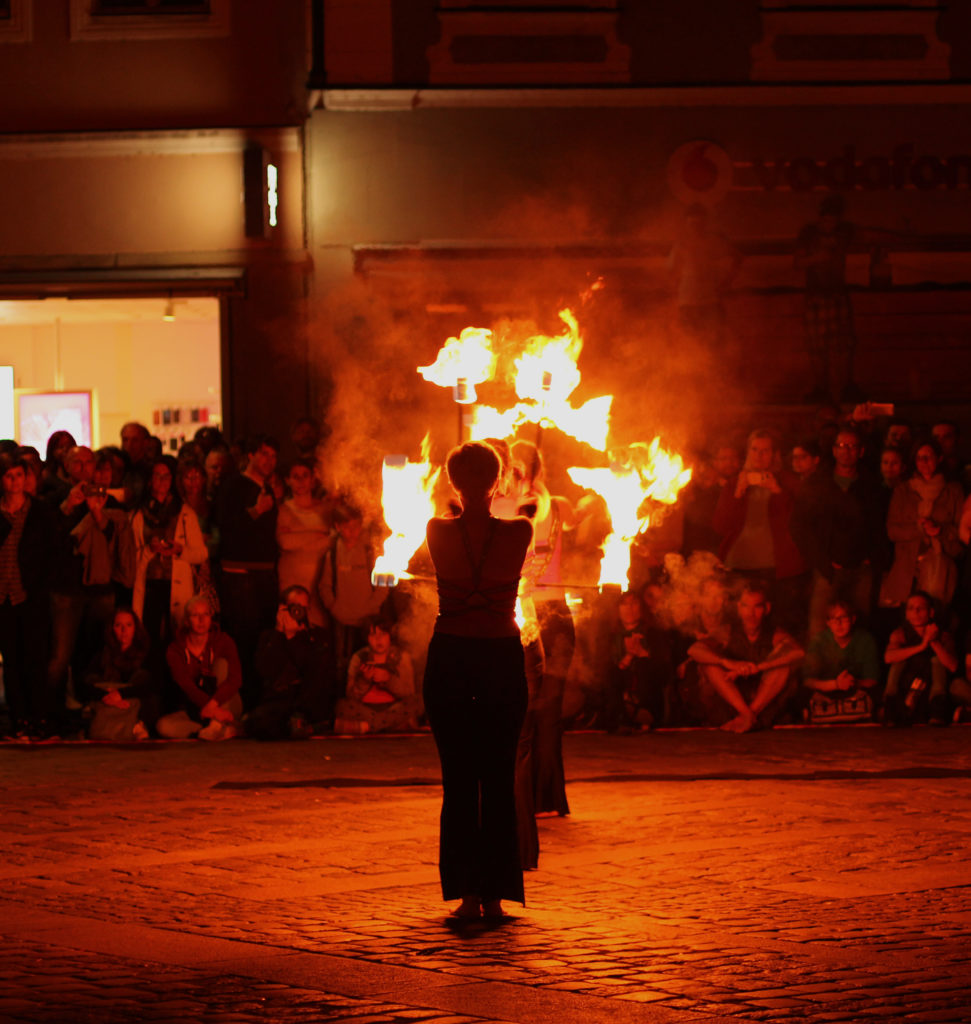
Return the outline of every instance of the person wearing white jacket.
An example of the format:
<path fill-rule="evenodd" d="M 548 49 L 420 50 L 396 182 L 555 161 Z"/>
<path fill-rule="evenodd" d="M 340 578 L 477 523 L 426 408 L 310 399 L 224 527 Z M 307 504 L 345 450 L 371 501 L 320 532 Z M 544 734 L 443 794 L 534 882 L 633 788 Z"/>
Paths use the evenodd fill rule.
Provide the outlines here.
<path fill-rule="evenodd" d="M 195 592 L 193 568 L 207 561 L 208 553 L 196 513 L 179 498 L 173 486 L 175 460 L 164 456 L 153 463 L 147 494 L 132 518 L 132 530 L 135 547 L 135 575 L 132 606 L 148 630 L 154 649 L 164 651 L 180 626 L 186 605 Z"/>

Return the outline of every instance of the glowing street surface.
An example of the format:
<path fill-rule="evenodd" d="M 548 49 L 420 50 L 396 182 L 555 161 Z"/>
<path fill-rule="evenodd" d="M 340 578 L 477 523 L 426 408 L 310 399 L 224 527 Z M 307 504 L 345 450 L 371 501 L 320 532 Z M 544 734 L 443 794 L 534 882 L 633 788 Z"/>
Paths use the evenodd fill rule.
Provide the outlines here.
<path fill-rule="evenodd" d="M 430 736 L 295 743 L 157 744 L 135 749 L 86 744 L 0 748 L 0 980 L 0 1021 L 197 1021 L 516 1022 L 970 1020 L 971 1011 L 971 871 L 966 855 L 971 824 L 971 728 L 947 730 L 790 729 L 739 737 L 704 731 L 635 736 L 569 735 L 565 747 L 572 818 L 540 820 L 540 869 L 526 876 L 528 907 L 509 907 L 517 920 L 494 929 L 448 930 L 437 886 L 437 761 Z"/>

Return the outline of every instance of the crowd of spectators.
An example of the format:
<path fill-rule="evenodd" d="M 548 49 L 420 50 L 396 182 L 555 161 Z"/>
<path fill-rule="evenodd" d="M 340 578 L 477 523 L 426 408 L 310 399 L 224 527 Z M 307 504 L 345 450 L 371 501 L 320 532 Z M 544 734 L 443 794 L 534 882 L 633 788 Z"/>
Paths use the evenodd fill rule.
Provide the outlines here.
<path fill-rule="evenodd" d="M 949 723 L 971 715 L 971 559 L 963 556 L 971 538 L 971 474 L 958 456 L 958 427 L 944 420 L 920 429 L 862 406 L 843 419 L 835 409 L 797 439 L 757 428 L 745 440 L 721 439 L 694 460 L 694 478 L 668 515 L 634 544 L 630 590 L 602 594 L 581 577 L 597 560 L 597 498 L 576 505 L 544 489 L 538 451 L 521 443 L 500 454 L 519 491 L 498 514 L 532 514 L 538 526 L 532 585 L 546 656 L 534 708 L 552 711 L 551 736 L 564 724 L 624 733 L 662 727 L 719 727 L 739 733 L 783 723 Z M 138 422 L 123 426 L 120 445 L 92 451 L 61 430 L 51 436 L 45 453 L 0 441 L 0 650 L 10 738 L 23 740 L 82 735 L 112 741 L 163 738 L 304 738 L 317 734 L 414 730 L 425 725 L 418 678 L 424 651 L 399 631 L 393 594 L 370 580 L 380 533 L 346 497 L 325 493 L 320 485 L 317 424 L 301 419 L 293 429 L 289 465 L 280 467 L 278 442 L 264 434 L 233 447 L 211 426 L 171 454 Z"/>
<path fill-rule="evenodd" d="M 706 726 L 741 732 L 776 724 L 874 722 L 900 727 L 920 722 L 943 725 L 971 718 L 971 559 L 964 556 L 971 537 L 971 475 L 958 454 L 958 427 L 948 420 L 918 427 L 902 420 L 876 417 L 874 408 L 864 404 L 843 418 L 833 409 L 807 436 L 786 439 L 770 429 L 755 429 L 744 442 L 719 442 L 697 465 L 694 478 L 673 513 L 682 545 L 659 549 L 648 531 L 636 555 L 633 586 L 613 612 L 607 640 L 595 660 L 610 662 L 604 688 L 586 692 L 577 720 L 625 731 L 662 726 Z"/>

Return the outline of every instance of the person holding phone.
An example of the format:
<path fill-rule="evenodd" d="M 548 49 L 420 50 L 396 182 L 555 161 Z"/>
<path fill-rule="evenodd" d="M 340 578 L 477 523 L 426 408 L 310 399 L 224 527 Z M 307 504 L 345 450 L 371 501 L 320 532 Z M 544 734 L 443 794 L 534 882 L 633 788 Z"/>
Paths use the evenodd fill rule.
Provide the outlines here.
<path fill-rule="evenodd" d="M 208 553 L 196 513 L 180 497 L 174 486 L 176 462 L 171 456 L 162 456 L 152 464 L 147 491 L 132 520 L 132 530 L 135 548 L 135 574 L 133 596 L 133 610 L 145 627 L 155 650 L 163 652 L 180 626 L 186 603 L 194 594 L 193 566 L 199 566 L 207 560 Z"/>
<path fill-rule="evenodd" d="M 782 471 L 775 438 L 768 430 L 756 429 L 748 438 L 746 459 L 742 470 L 723 487 L 712 525 L 723 538 L 719 554 L 725 566 L 737 574 L 762 581 L 769 585 L 778 612 L 784 623 L 793 629 L 801 629 L 804 623 L 806 596 L 806 568 L 798 550 L 789 533 L 796 482 Z"/>

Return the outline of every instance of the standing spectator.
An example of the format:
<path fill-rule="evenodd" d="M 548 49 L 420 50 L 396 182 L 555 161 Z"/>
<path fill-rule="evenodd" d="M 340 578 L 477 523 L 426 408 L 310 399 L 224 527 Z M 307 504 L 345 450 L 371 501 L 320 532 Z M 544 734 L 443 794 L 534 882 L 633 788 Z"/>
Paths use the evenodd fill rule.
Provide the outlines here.
<path fill-rule="evenodd" d="M 26 477 L 25 482 L 25 492 L 32 497 L 40 495 L 40 487 L 43 469 L 38 450 L 32 446 L 20 446 L 16 454 L 23 460 Z"/>
<path fill-rule="evenodd" d="M 797 442 L 793 447 L 790 454 L 790 463 L 793 473 L 799 482 L 800 488 L 813 478 L 820 465 L 821 455 L 818 442 L 814 437 Z"/>
<path fill-rule="evenodd" d="M 140 503 L 148 484 L 152 463 L 154 457 L 150 447 L 151 434 L 143 424 L 133 421 L 123 425 L 120 434 L 122 449 L 129 462 L 128 469 L 124 478 L 126 497 L 125 503 L 128 508 L 137 507 Z"/>
<path fill-rule="evenodd" d="M 701 459 L 682 495 L 681 501 L 684 507 L 684 555 L 689 556 L 695 551 L 708 551 L 716 554 L 721 544 L 721 539 L 713 524 L 721 492 L 729 480 L 734 480 L 741 466 L 738 450 L 731 443 L 723 442 L 716 446 L 710 460 Z"/>
<path fill-rule="evenodd" d="M 886 724 L 907 725 L 930 718 L 935 724 L 946 724 L 950 719 L 950 706 L 948 698 L 949 676 L 957 671 L 958 663 L 951 634 L 941 630 L 935 620 L 934 604 L 929 594 L 916 590 L 906 600 L 903 624 L 892 634 L 883 660 L 890 666 L 884 697 L 885 720 Z"/>
<path fill-rule="evenodd" d="M 289 469 L 286 480 L 291 496 L 280 505 L 277 523 L 277 540 L 279 548 L 278 574 L 281 590 L 295 584 L 304 587 L 314 596 L 310 608 L 310 622 L 316 626 L 324 626 L 327 618 L 316 588 L 324 555 L 331 542 L 331 532 L 323 501 L 315 496 L 316 481 L 314 459 L 300 457 Z"/>
<path fill-rule="evenodd" d="M 966 494 L 968 490 L 968 468 L 966 464 L 961 458 L 958 450 L 959 442 L 959 434 L 958 425 L 952 420 L 939 420 L 931 427 L 931 435 L 938 445 L 941 455 L 940 470 L 948 481 L 953 481 L 959 483 Z"/>
<path fill-rule="evenodd" d="M 256 667 L 264 683 L 260 703 L 246 717 L 246 734 L 261 739 L 307 738 L 314 733 L 332 728 L 337 695 L 327 631 L 309 622 L 310 595 L 306 588 L 294 584 L 281 592 L 275 628 L 262 633 L 256 655 Z"/>
<path fill-rule="evenodd" d="M 166 659 L 173 680 L 181 692 L 181 708 L 159 719 L 157 726 L 159 735 L 168 738 L 182 739 L 194 736 L 206 740 L 230 739 L 239 734 L 243 707 L 240 695 L 242 676 L 237 648 L 231 637 L 213 627 L 211 610 L 205 597 L 194 597 L 187 605 L 183 624 L 176 639 L 168 647 Z"/>
<path fill-rule="evenodd" d="M 716 636 L 698 640 L 689 650 L 692 659 L 699 664 L 703 698 L 708 707 L 709 721 L 727 731 L 742 733 L 761 727 L 771 727 L 781 712 L 794 687 L 793 674 L 805 654 L 791 636 L 782 630 L 771 626 L 768 618 L 771 608 L 765 583 L 750 579 L 744 584 L 736 606 L 738 621 L 731 629 L 726 643 L 721 644 Z"/>
<path fill-rule="evenodd" d="M 225 445 L 220 445 L 213 448 L 206 454 L 204 467 L 207 481 L 207 497 L 211 502 L 215 502 L 222 483 L 235 475 L 236 468 L 228 449 Z"/>
<path fill-rule="evenodd" d="M 913 589 L 925 591 L 944 607 L 949 603 L 956 588 L 958 573 L 956 560 L 962 549 L 959 533 L 959 524 L 964 501 L 963 491 L 958 483 L 946 480 L 940 469 L 940 450 L 935 441 L 929 440 L 918 445 L 915 454 L 915 471 L 908 481 L 897 486 L 892 496 L 887 519 L 887 533 L 894 546 L 894 560 L 881 588 L 880 601 L 884 607 L 901 607 Z"/>
<path fill-rule="evenodd" d="M 55 530 L 52 512 L 47 505 L 25 492 L 25 464 L 18 456 L 0 454 L 0 658 L 3 664 L 3 680 L 13 735 L 24 738 L 45 735 L 51 710 L 45 672 L 48 652 L 50 559 Z"/>
<path fill-rule="evenodd" d="M 372 586 L 371 576 L 375 558 L 372 546 L 363 526 L 363 518 L 359 510 L 342 502 L 334 509 L 333 518 L 336 534 L 325 553 L 320 578 L 319 591 L 322 602 L 332 621 L 336 678 L 345 679 L 352 654 L 367 643 L 366 619 L 378 613 L 388 596 L 388 588 Z"/>
<path fill-rule="evenodd" d="M 880 664 L 876 641 L 870 633 L 856 626 L 856 616 L 847 602 L 837 598 L 827 606 L 827 628 L 812 638 L 808 646 L 803 671 L 804 686 L 811 691 L 808 709 L 810 721 L 870 719 L 875 711 L 875 699 L 880 673 Z"/>
<path fill-rule="evenodd" d="M 53 547 L 53 572 L 51 590 L 52 643 L 47 682 L 58 714 L 62 714 L 68 687 L 68 671 L 73 668 L 73 676 L 79 678 L 101 645 L 105 629 L 114 611 L 115 599 L 114 580 L 131 585 L 134 571 L 131 534 L 126 513 L 107 493 L 93 482 L 95 459 L 89 447 L 77 446 L 69 451 L 65 463 L 71 483 L 68 491 L 52 491 L 51 500 L 55 501 L 56 535 Z"/>
<path fill-rule="evenodd" d="M 278 443 L 267 435 L 257 435 L 247 444 L 248 458 L 245 472 L 224 481 L 218 493 L 216 519 L 220 532 L 221 580 L 220 596 L 222 625 L 236 640 L 244 672 L 243 699 L 251 703 L 258 691 L 258 681 L 252 664 L 260 632 L 274 622 L 278 595 L 276 571 L 277 549 L 276 535 L 278 500 L 270 484 L 277 462 Z"/>
<path fill-rule="evenodd" d="M 181 624 L 186 603 L 196 592 L 194 569 L 207 561 L 207 551 L 195 512 L 180 497 L 174 487 L 175 459 L 165 455 L 153 464 L 148 489 L 132 519 L 136 564 L 132 608 L 143 624 L 156 651 L 165 651 Z"/>
<path fill-rule="evenodd" d="M 800 493 L 791 522 L 791 533 L 812 573 L 809 619 L 809 636 L 815 635 L 825 627 L 826 607 L 835 596 L 842 596 L 866 621 L 870 613 L 873 589 L 873 564 L 883 530 L 879 491 L 876 483 L 863 473 L 860 466 L 863 448 L 859 435 L 852 427 L 842 427 L 837 435 L 832 450 L 835 465 L 832 471 L 817 473 L 813 486 Z"/>
<path fill-rule="evenodd" d="M 66 491 L 70 486 L 68 474 L 64 463 L 67 453 L 77 445 L 73 436 L 67 430 L 60 430 L 52 433 L 47 442 L 45 461 L 39 492 L 41 496 L 46 498 L 51 492 L 57 490 Z"/>
<path fill-rule="evenodd" d="M 723 488 L 713 524 L 723 539 L 719 557 L 732 572 L 767 582 L 776 598 L 777 614 L 790 628 L 796 628 L 804 617 L 805 565 L 788 529 L 794 505 L 794 483 L 777 469 L 778 455 L 774 438 L 768 430 L 755 430 L 749 437 L 745 464 L 741 472 Z"/>

